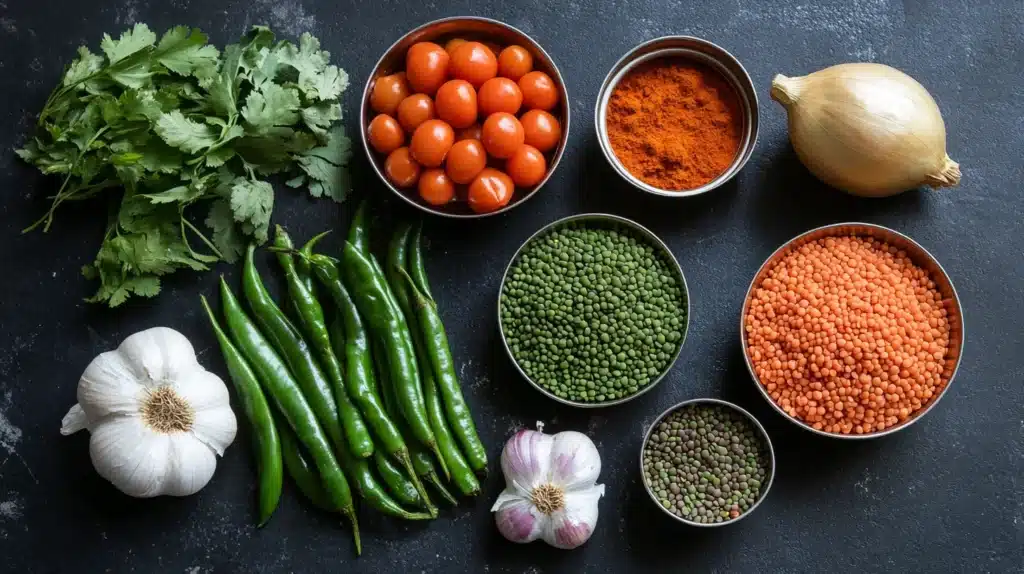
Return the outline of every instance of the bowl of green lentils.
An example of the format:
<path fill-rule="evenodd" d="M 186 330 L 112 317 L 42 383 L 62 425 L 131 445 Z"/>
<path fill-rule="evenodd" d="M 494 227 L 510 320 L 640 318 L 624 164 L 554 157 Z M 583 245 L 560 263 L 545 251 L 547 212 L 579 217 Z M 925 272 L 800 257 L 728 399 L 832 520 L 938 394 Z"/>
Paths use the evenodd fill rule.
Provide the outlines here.
<path fill-rule="evenodd" d="M 640 461 L 644 487 L 651 498 L 661 510 L 676 520 L 692 526 L 713 527 L 737 522 L 753 512 L 766 496 L 772 484 L 775 472 L 775 456 L 770 439 L 761 424 L 747 411 L 734 404 L 716 399 L 705 398 L 684 401 L 663 412 L 647 431 L 642 445 Z"/>
<path fill-rule="evenodd" d="M 523 244 L 510 261 L 503 278 L 498 301 L 499 327 L 506 351 L 522 377 L 546 396 L 565 404 L 586 408 L 605 407 L 623 403 L 649 391 L 664 378 L 680 354 L 689 325 L 689 295 L 683 271 L 667 246 L 649 230 L 631 220 L 608 214 L 581 214 L 558 220 L 540 229 Z"/>

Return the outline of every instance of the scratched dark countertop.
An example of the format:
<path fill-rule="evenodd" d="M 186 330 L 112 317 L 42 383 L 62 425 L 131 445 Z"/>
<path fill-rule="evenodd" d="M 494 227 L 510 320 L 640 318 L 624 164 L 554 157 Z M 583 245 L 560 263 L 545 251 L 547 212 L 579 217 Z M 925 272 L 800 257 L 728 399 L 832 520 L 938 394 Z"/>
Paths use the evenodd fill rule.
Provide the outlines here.
<path fill-rule="evenodd" d="M 852 2 L 639 1 L 625 2 L 355 2 L 316 0 L 112 0 L 108 1 L 0 0 L 0 346 L 0 570 L 7 572 L 504 572 L 517 573 L 679 571 L 706 572 L 1024 572 L 1024 337 L 1020 317 L 1024 280 L 1022 182 L 1024 177 L 1024 4 L 1018 1 L 985 2 L 857 0 Z M 427 525 L 401 525 L 363 512 L 363 557 L 354 558 L 348 529 L 303 502 L 290 484 L 270 525 L 254 529 L 254 471 L 246 432 L 241 432 L 207 487 L 192 498 L 137 500 L 121 495 L 91 469 L 86 434 L 59 436 L 60 419 L 74 402 L 77 379 L 90 360 L 137 330 L 165 324 L 189 336 L 207 367 L 226 375 L 197 298 L 215 292 L 216 273 L 176 275 L 156 300 L 135 301 L 114 312 L 82 303 L 95 287 L 78 273 L 98 247 L 104 220 L 103 203 L 59 212 L 53 232 L 22 235 L 18 231 L 39 216 L 56 186 L 9 153 L 26 137 L 45 99 L 79 44 L 97 47 L 101 36 L 143 21 L 159 32 L 177 23 L 200 27 L 221 47 L 255 24 L 267 24 L 285 38 L 312 31 L 352 77 L 344 111 L 355 119 L 361 88 L 376 58 L 401 34 L 430 19 L 464 14 L 494 17 L 528 32 L 550 52 L 565 75 L 574 117 L 567 154 L 542 196 L 508 214 L 472 224 L 428 219 L 429 267 L 465 388 L 493 462 L 511 432 L 544 420 L 549 431 L 572 429 L 590 433 L 601 451 L 607 488 L 597 531 L 587 546 L 571 552 L 507 543 L 494 529 L 489 507 L 503 484 L 495 463 L 483 495 Z M 738 314 L 747 285 L 763 259 L 783 241 L 814 226 L 848 220 L 872 221 L 907 233 L 931 251 L 950 273 L 964 303 L 967 341 L 960 372 L 942 403 L 911 429 L 875 441 L 851 443 L 818 438 L 782 420 L 758 394 L 744 367 L 738 340 Z M 542 224 L 584 211 L 608 211 L 636 219 L 666 240 L 687 274 L 693 302 L 690 336 L 672 373 L 658 388 L 626 406 L 582 412 L 550 402 L 517 378 L 497 339 L 495 302 L 502 271 L 518 245 Z M 658 201 L 641 196 L 615 177 L 596 147 L 592 116 L 597 90 L 609 66 L 636 43 L 665 34 L 697 34 L 729 49 L 745 64 L 759 92 L 761 132 L 755 156 L 731 184 L 702 198 Z M 784 111 L 766 96 L 773 74 L 802 75 L 835 63 L 867 60 L 895 65 L 929 88 L 946 117 L 949 154 L 963 166 L 963 184 L 955 189 L 913 192 L 874 202 L 847 197 L 818 183 L 798 163 L 787 140 Z M 740 403 L 761 420 L 774 440 L 779 470 L 769 497 L 748 519 L 727 528 L 696 530 L 674 523 L 652 506 L 639 481 L 638 450 L 645 427 L 667 406 L 694 397 L 720 397 Z M 346 222 L 353 204 L 315 203 L 281 186 L 273 218 L 301 237 Z M 384 194 L 360 151 L 352 170 L 363 193 Z M 235 269 L 224 264 L 217 269 L 237 280 Z M 392 200 L 388 206 L 408 216 L 407 208 Z"/>

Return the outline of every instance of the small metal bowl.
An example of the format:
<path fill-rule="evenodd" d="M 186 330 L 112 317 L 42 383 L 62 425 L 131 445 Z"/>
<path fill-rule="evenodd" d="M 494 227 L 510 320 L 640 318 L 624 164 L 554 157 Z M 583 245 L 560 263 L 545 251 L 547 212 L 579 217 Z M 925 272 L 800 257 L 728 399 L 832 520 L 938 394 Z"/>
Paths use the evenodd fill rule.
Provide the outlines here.
<path fill-rule="evenodd" d="M 776 460 L 772 444 L 769 436 L 764 428 L 756 418 L 744 409 L 730 402 L 711 398 L 699 398 L 684 401 L 673 406 L 662 412 L 646 431 L 641 447 L 639 460 L 641 478 L 645 489 L 651 499 L 660 510 L 674 519 L 687 525 L 699 527 L 718 527 L 736 523 L 753 513 L 766 497 L 772 485 L 776 471 Z M 759 497 L 751 507 L 734 519 L 722 522 L 708 524 L 695 522 L 674 514 L 663 506 L 651 488 L 644 476 L 643 457 L 648 442 L 653 431 L 663 419 L 680 408 L 693 404 L 716 404 L 729 408 L 743 415 L 750 420 L 758 431 L 768 452 L 770 464 L 767 481 L 763 486 Z"/>
<path fill-rule="evenodd" d="M 571 216 L 557 220 L 543 227 L 528 238 L 518 249 L 506 267 L 498 293 L 498 324 L 503 345 L 507 354 L 521 376 L 536 389 L 550 398 L 564 404 L 582 408 L 599 408 L 621 404 L 634 399 L 648 392 L 661 382 L 677 361 L 687 336 L 690 319 L 690 295 L 685 277 L 681 267 L 666 244 L 652 232 L 634 221 L 615 215 L 600 213 L 590 213 Z M 509 347 L 501 317 L 501 297 L 510 272 L 525 248 L 537 238 L 553 230 L 573 222 L 591 222 L 608 227 L 620 227 L 625 228 L 645 239 L 670 262 L 670 267 L 676 271 L 679 282 L 682 286 L 686 308 L 686 319 L 679 344 L 672 358 L 662 372 L 653 380 L 635 393 L 626 397 L 614 400 L 601 402 L 580 402 L 559 397 L 534 381 L 521 367 Z"/>
<path fill-rule="evenodd" d="M 570 125 L 570 102 L 563 77 L 549 54 L 530 36 L 516 28 L 500 21 L 479 17 L 451 17 L 432 21 L 417 27 L 400 38 L 388 48 L 373 68 L 364 88 L 360 113 L 360 131 L 364 150 L 374 170 L 384 185 L 405 202 L 427 213 L 458 219 L 473 219 L 505 213 L 536 195 L 553 174 L 559 163 L 567 144 Z M 453 203 L 442 207 L 435 207 L 420 201 L 414 189 L 401 190 L 390 183 L 384 172 L 384 157 L 373 150 L 367 138 L 367 127 L 376 114 L 370 107 L 369 100 L 374 83 L 377 78 L 396 72 L 404 67 L 405 55 L 409 47 L 418 42 L 430 41 L 443 43 L 454 36 L 484 42 L 498 42 L 504 45 L 521 45 L 533 55 L 534 70 L 543 71 L 551 77 L 560 91 L 559 105 L 553 112 L 561 123 L 562 133 L 560 140 L 554 151 L 544 155 L 550 158 L 546 176 L 536 185 L 526 190 L 517 189 L 511 201 L 502 209 L 482 214 L 472 212 L 464 202 Z"/>
<path fill-rule="evenodd" d="M 595 125 L 601 150 L 608 161 L 621 177 L 642 191 L 656 195 L 671 197 L 688 197 L 702 194 L 717 188 L 727 182 L 743 168 L 751 156 L 756 144 L 758 133 L 758 100 L 755 88 L 746 70 L 734 56 L 722 47 L 703 39 L 689 36 L 666 36 L 642 43 L 621 57 L 608 73 L 599 92 L 595 112 Z M 629 172 L 619 160 L 611 146 L 607 132 L 606 119 L 607 108 L 614 89 L 625 75 L 635 67 L 645 62 L 664 57 L 682 57 L 710 67 L 722 75 L 731 85 L 743 109 L 744 124 L 742 130 L 743 136 L 736 156 L 730 166 L 715 179 L 697 188 L 677 191 L 658 188 L 644 182 Z"/>
<path fill-rule="evenodd" d="M 841 439 L 860 440 L 880 437 L 905 429 L 919 420 L 932 409 L 947 392 L 959 366 L 964 346 L 964 325 L 961 304 L 955 289 L 947 273 L 933 256 L 923 247 L 907 236 L 886 227 L 867 223 L 851 222 L 823 226 L 803 233 L 783 244 L 764 262 L 752 280 L 745 297 L 739 321 L 741 346 L 748 371 L 761 394 L 773 408 L 794 424 L 819 435 Z M 871 237 L 904 250 L 913 263 L 927 271 L 942 295 L 951 328 L 949 350 L 946 359 L 945 384 L 940 392 L 912 416 L 903 422 L 883 430 L 860 434 L 844 434 L 827 432 L 816 429 L 790 415 L 772 399 L 756 374 L 749 355 L 745 321 L 754 290 L 781 259 L 798 247 L 825 237 L 846 236 L 850 235 Z"/>

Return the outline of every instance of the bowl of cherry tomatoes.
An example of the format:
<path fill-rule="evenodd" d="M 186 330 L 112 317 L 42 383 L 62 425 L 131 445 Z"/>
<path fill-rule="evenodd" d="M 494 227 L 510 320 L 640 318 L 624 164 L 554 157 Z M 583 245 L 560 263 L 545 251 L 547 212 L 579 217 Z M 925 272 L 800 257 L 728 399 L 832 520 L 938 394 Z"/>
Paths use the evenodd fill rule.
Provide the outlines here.
<path fill-rule="evenodd" d="M 432 21 L 411 31 L 392 45 L 379 60 L 365 85 L 361 110 L 362 142 L 373 167 L 386 186 L 405 201 L 426 212 L 454 218 L 475 218 L 506 212 L 536 194 L 557 167 L 566 146 L 570 119 L 569 101 L 562 76 L 546 51 L 525 33 L 500 21 L 475 17 L 457 17 Z"/>

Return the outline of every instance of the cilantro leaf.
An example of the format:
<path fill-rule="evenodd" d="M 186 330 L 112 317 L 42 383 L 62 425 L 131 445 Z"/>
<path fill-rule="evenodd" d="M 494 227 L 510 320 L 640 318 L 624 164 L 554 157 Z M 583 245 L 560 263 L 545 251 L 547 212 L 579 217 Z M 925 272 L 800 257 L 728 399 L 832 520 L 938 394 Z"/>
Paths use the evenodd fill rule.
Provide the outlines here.
<path fill-rule="evenodd" d="M 205 223 L 212 231 L 211 239 L 217 249 L 225 260 L 232 263 L 238 260 L 246 248 L 246 242 L 234 219 L 231 205 L 229 200 L 220 199 L 213 202 L 207 217 Z"/>
<path fill-rule="evenodd" d="M 258 131 L 277 126 L 285 126 L 295 124 L 298 120 L 298 112 L 300 104 L 298 92 L 292 88 L 285 88 L 273 83 L 268 83 L 263 86 L 262 90 L 251 92 L 246 99 L 246 104 L 241 113 L 247 122 Z"/>
<path fill-rule="evenodd" d="M 342 109 L 339 103 L 335 102 L 320 102 L 302 109 L 300 112 L 301 117 L 307 128 L 322 139 L 327 137 L 327 130 L 331 125 L 334 122 L 342 119 Z"/>
<path fill-rule="evenodd" d="M 231 188 L 230 205 L 235 221 L 242 224 L 242 229 L 252 236 L 260 243 L 267 241 L 270 218 L 273 205 L 273 188 L 269 183 L 259 180 L 251 180 L 244 177 L 237 177 Z"/>
<path fill-rule="evenodd" d="M 217 142 L 217 134 L 210 126 L 198 123 L 185 117 L 178 109 L 168 113 L 163 113 L 157 121 L 154 128 L 157 134 L 168 144 L 189 153 L 195 153 L 203 149 L 208 148 Z"/>
<path fill-rule="evenodd" d="M 331 65 L 326 67 L 322 73 L 311 75 L 300 76 L 299 85 L 307 97 L 319 100 L 336 100 L 347 87 L 349 81 L 347 73 L 335 66 Z"/>
<path fill-rule="evenodd" d="M 144 23 L 137 23 L 132 30 L 122 33 L 118 40 L 113 40 L 108 34 L 104 34 L 101 47 L 112 65 L 137 52 L 153 45 L 156 40 L 156 36 Z"/>
<path fill-rule="evenodd" d="M 166 32 L 160 41 L 154 53 L 154 58 L 166 68 L 180 75 L 212 78 L 216 71 L 218 63 L 219 53 L 216 47 L 206 44 L 207 36 L 200 31 L 183 26 L 178 26 Z"/>
<path fill-rule="evenodd" d="M 78 48 L 79 57 L 69 66 L 62 79 L 62 86 L 69 87 L 76 85 L 85 80 L 93 76 L 101 70 L 104 63 L 103 57 L 92 53 L 87 47 L 82 46 Z"/>

